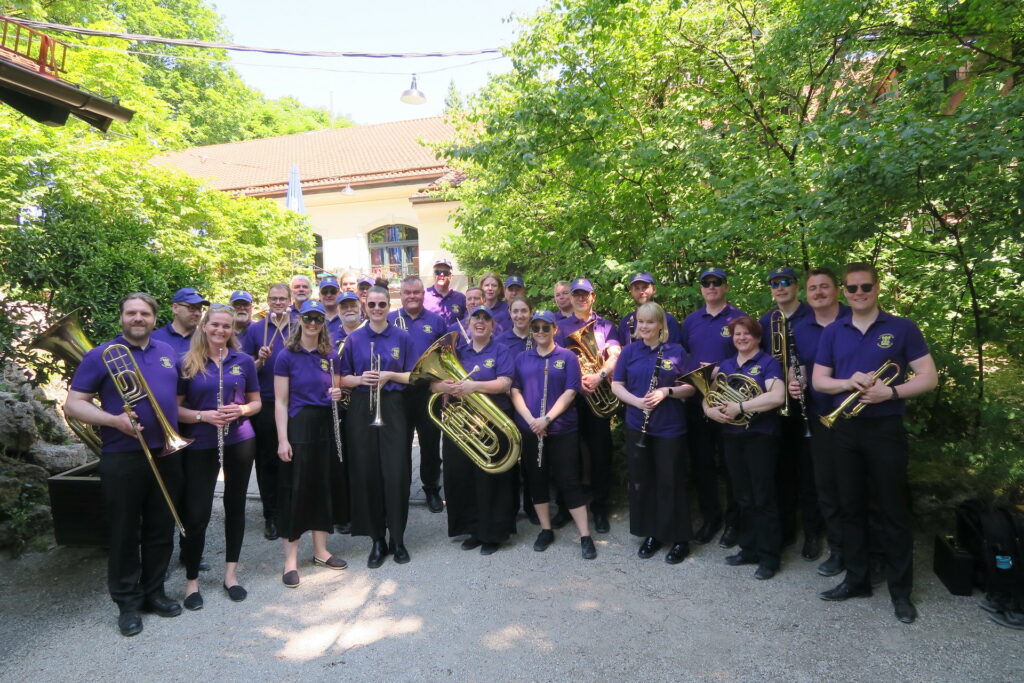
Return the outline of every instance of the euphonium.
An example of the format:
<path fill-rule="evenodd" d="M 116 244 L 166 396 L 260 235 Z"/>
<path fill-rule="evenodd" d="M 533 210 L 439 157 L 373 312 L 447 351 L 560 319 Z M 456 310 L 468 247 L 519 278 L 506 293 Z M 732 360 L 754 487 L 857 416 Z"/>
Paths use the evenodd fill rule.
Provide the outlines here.
<path fill-rule="evenodd" d="M 834 411 L 827 415 L 819 417 L 821 422 L 826 428 L 832 428 L 839 417 L 850 418 L 857 416 L 867 404 L 863 404 L 858 402 L 864 390 L 858 390 L 848 395 Z M 890 386 L 899 376 L 901 372 L 900 365 L 892 361 L 887 361 L 871 375 L 873 380 L 880 381 L 886 386 Z M 853 408 L 849 409 L 853 403 L 858 403 Z"/>
<path fill-rule="evenodd" d="M 515 424 L 484 394 L 474 393 L 447 404 L 442 414 L 439 409 L 440 394 L 435 394 L 428 400 L 428 415 L 474 464 L 487 473 L 499 474 L 510 470 L 519 459 L 521 444 L 520 433 Z M 455 348 L 459 333 L 451 332 L 438 339 L 418 360 L 409 380 L 413 383 L 425 380 L 440 381 L 448 380 L 462 381 L 470 377 L 459 361 Z"/>
<path fill-rule="evenodd" d="M 729 402 L 739 403 L 759 396 L 762 392 L 756 381 L 744 375 L 738 373 L 734 374 L 716 373 L 714 365 L 704 365 L 680 378 L 681 382 L 689 383 L 696 387 L 710 406 L 716 407 Z M 735 420 L 730 420 L 729 424 L 746 427 L 753 416 L 748 414 L 741 414 Z"/>
<path fill-rule="evenodd" d="M 597 319 L 595 317 L 567 337 L 566 347 L 578 356 L 580 365 L 581 375 L 598 374 L 604 364 L 592 328 Z M 606 418 L 610 416 L 618 409 L 620 402 L 613 394 L 609 383 L 603 380 L 592 394 L 583 394 L 592 412 L 598 417 Z"/>
<path fill-rule="evenodd" d="M 36 337 L 28 347 L 48 352 L 56 359 L 64 362 L 69 378 L 73 374 L 84 357 L 94 346 L 82 331 L 77 310 L 63 318 Z M 99 456 L 101 452 L 101 441 L 96 428 L 76 419 L 65 416 L 70 428 L 92 452 Z"/>
<path fill-rule="evenodd" d="M 788 353 L 790 345 L 788 321 L 784 312 L 779 308 L 774 308 L 769 315 L 769 320 L 771 347 L 771 355 L 779 361 L 785 382 L 788 385 L 788 374 L 789 362 Z M 779 410 L 779 414 L 783 416 L 789 416 L 789 394 L 788 389 L 784 393 L 784 404 Z"/>

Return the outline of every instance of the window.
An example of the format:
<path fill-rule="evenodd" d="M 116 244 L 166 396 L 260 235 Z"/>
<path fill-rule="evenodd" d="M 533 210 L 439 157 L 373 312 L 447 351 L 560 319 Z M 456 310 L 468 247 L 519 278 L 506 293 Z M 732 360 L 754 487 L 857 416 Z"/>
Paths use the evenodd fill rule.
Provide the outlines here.
<path fill-rule="evenodd" d="M 418 229 L 405 225 L 389 225 L 372 230 L 367 237 L 370 254 L 371 274 L 392 281 L 411 275 L 419 275 Z"/>

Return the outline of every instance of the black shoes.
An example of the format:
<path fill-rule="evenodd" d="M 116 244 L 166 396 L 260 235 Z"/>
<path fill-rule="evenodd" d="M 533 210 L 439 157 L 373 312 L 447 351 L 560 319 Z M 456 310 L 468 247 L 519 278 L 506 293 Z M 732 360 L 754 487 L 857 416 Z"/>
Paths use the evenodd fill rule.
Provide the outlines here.
<path fill-rule="evenodd" d="M 554 541 L 554 535 L 552 529 L 543 529 L 538 535 L 533 546 L 534 551 L 539 552 L 545 551 Z"/>
<path fill-rule="evenodd" d="M 411 558 L 409 553 L 403 544 L 397 544 L 393 546 L 394 561 L 399 564 L 405 564 L 410 562 Z"/>
<path fill-rule="evenodd" d="M 829 557 L 822 563 L 818 566 L 817 571 L 819 575 L 828 577 L 835 576 L 844 571 L 845 567 L 842 553 L 838 551 L 831 551 Z"/>
<path fill-rule="evenodd" d="M 278 530 L 275 521 L 272 519 L 265 519 L 264 536 L 266 540 L 277 540 L 279 536 Z"/>
<path fill-rule="evenodd" d="M 821 554 L 822 550 L 822 546 L 820 538 L 817 534 L 805 535 L 804 542 L 801 554 L 802 559 L 809 562 L 815 561 Z"/>
<path fill-rule="evenodd" d="M 756 557 L 745 554 L 741 551 L 741 552 L 726 557 L 725 560 L 726 564 L 730 566 L 739 566 L 752 564 L 756 564 L 758 561 Z"/>
<path fill-rule="evenodd" d="M 171 599 L 161 592 L 150 596 L 145 599 L 143 606 L 143 611 L 154 613 L 162 617 L 175 617 L 181 614 L 182 609 L 179 603 Z"/>
<path fill-rule="evenodd" d="M 689 554 L 690 550 L 688 542 L 681 542 L 673 544 L 666 556 L 664 561 L 669 564 L 680 564 Z"/>
<path fill-rule="evenodd" d="M 232 601 L 236 602 L 240 602 L 245 600 L 247 596 L 247 591 L 240 585 L 236 584 L 229 587 L 227 585 L 223 585 L 224 590 Z"/>
<path fill-rule="evenodd" d="M 608 533 L 610 530 L 610 523 L 607 514 L 603 512 L 593 512 L 594 524 L 594 530 L 599 533 Z"/>
<path fill-rule="evenodd" d="M 851 598 L 864 597 L 870 597 L 872 593 L 871 585 L 861 586 L 855 586 L 844 581 L 834 588 L 819 594 L 819 598 L 828 601 L 844 601 Z"/>
<path fill-rule="evenodd" d="M 284 573 L 282 577 L 282 581 L 285 586 L 291 588 L 296 588 L 300 583 L 299 574 L 297 570 L 292 570 Z"/>
<path fill-rule="evenodd" d="M 725 529 L 719 541 L 719 547 L 726 549 L 732 548 L 737 544 L 738 532 L 738 528 L 734 525 L 726 525 Z"/>
<path fill-rule="evenodd" d="M 198 591 L 192 593 L 185 597 L 183 604 L 185 608 L 191 611 L 196 611 L 203 608 L 204 602 L 201 595 Z"/>
<path fill-rule="evenodd" d="M 554 529 L 560 529 L 566 526 L 572 520 L 571 516 L 566 508 L 560 508 L 556 514 L 552 519 L 551 522 Z"/>
<path fill-rule="evenodd" d="M 706 520 L 695 535 L 694 542 L 700 545 L 704 545 L 710 542 L 714 538 L 721 526 L 720 522 L 709 523 Z"/>
<path fill-rule="evenodd" d="M 143 624 L 142 617 L 139 611 L 135 610 L 129 610 L 120 613 L 118 619 L 118 627 L 122 636 L 129 637 L 134 636 L 142 632 L 143 628 Z"/>
<path fill-rule="evenodd" d="M 638 557 L 642 559 L 648 559 L 654 555 L 663 545 L 653 537 L 648 537 L 640 546 L 637 553 Z"/>
<path fill-rule="evenodd" d="M 335 570 L 342 570 L 346 569 L 348 565 L 346 561 L 331 554 L 325 561 L 313 556 L 313 565 L 324 567 Z"/>
<path fill-rule="evenodd" d="M 383 563 L 389 551 L 385 540 L 382 538 L 373 540 L 371 551 L 368 557 L 367 566 L 372 569 L 379 568 Z"/>
<path fill-rule="evenodd" d="M 494 554 L 500 547 L 500 543 L 482 543 L 480 547 L 480 554 L 486 556 Z"/>
<path fill-rule="evenodd" d="M 757 570 L 755 571 L 754 578 L 758 580 L 768 580 L 774 577 L 776 570 L 763 566 L 759 566 Z"/>
<path fill-rule="evenodd" d="M 429 489 L 423 488 L 426 498 L 427 508 L 433 513 L 441 513 L 444 509 L 444 504 L 439 494 L 439 489 Z"/>
<path fill-rule="evenodd" d="M 465 540 L 460 544 L 461 549 L 467 551 L 472 550 L 480 546 L 482 543 L 479 539 L 472 535 Z"/>
<path fill-rule="evenodd" d="M 596 558 L 597 554 L 596 548 L 591 536 L 583 536 L 581 539 L 581 550 L 583 559 L 588 560 Z"/>
<path fill-rule="evenodd" d="M 895 615 L 900 622 L 908 624 L 913 623 L 917 617 L 917 612 L 916 608 L 909 598 L 896 598 L 893 601 Z"/>

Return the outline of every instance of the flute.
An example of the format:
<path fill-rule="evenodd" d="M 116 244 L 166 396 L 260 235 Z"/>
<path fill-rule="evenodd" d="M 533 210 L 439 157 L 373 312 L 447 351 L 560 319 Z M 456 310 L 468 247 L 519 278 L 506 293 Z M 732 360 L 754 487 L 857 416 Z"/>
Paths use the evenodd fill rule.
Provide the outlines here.
<path fill-rule="evenodd" d="M 338 401 L 331 400 L 331 404 L 337 455 L 339 462 L 343 462 L 342 444 L 339 421 Z M 329 358 L 329 367 L 332 389 L 334 386 L 335 378 L 333 358 Z"/>
<path fill-rule="evenodd" d="M 223 348 L 218 351 L 218 359 L 217 363 L 218 369 L 218 386 L 217 409 L 220 413 L 224 407 L 223 398 L 223 370 L 224 350 Z M 216 426 L 217 434 L 217 439 L 218 457 L 220 465 L 223 466 L 225 443 L 225 436 L 228 426 Z"/>
<path fill-rule="evenodd" d="M 540 415 L 545 417 L 547 409 L 548 390 L 549 370 L 549 365 L 550 359 L 545 358 L 544 378 L 540 409 Z M 538 454 L 537 459 L 538 469 L 542 468 L 543 448 L 544 448 L 543 435 L 538 435 Z"/>

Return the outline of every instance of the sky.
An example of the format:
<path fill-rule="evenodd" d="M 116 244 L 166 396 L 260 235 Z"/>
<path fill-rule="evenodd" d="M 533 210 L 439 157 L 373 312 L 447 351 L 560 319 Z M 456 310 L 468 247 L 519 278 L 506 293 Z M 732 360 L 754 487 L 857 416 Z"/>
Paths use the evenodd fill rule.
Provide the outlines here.
<path fill-rule="evenodd" d="M 401 52 L 456 51 L 501 47 L 512 42 L 520 26 L 517 21 L 508 21 L 509 16 L 528 17 L 547 4 L 547 0 L 317 0 L 212 0 L 234 42 L 251 46 L 330 51 Z M 485 85 L 489 74 L 509 70 L 509 60 L 491 55 L 451 58 L 383 59 L 299 57 L 240 52 L 230 52 L 233 64 L 246 82 L 272 99 L 291 95 L 307 106 L 324 108 L 363 125 L 442 114 L 450 82 L 465 95 Z M 426 104 L 410 105 L 398 101 L 401 93 L 409 87 L 412 73 L 416 73 L 420 90 L 427 96 Z"/>

